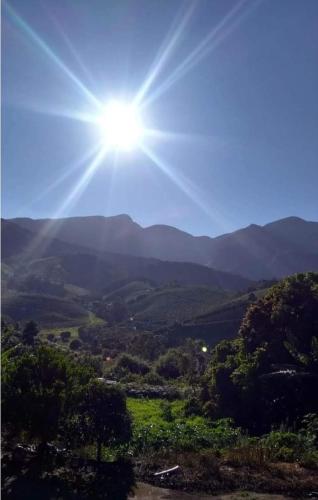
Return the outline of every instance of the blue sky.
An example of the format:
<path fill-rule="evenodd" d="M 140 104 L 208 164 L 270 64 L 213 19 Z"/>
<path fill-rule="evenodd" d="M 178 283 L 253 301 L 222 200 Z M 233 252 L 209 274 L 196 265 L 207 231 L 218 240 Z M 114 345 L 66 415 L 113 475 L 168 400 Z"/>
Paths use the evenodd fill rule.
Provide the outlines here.
<path fill-rule="evenodd" d="M 195 234 L 217 235 L 253 223 L 262 224 L 294 214 L 310 220 L 318 220 L 318 4 L 317 0 L 265 0 L 261 1 L 203 0 L 192 1 L 168 0 L 89 0 L 11 0 L 2 2 L 2 217 L 28 216 L 37 217 L 127 213 L 143 226 L 159 223 L 172 225 Z M 76 196 L 69 198 L 93 160 L 98 136 L 96 125 L 75 118 L 75 116 L 97 113 L 92 96 L 105 103 L 111 98 L 132 100 L 170 43 L 165 60 L 144 96 L 142 116 L 146 126 L 170 133 L 159 139 L 144 139 L 155 161 L 138 149 L 128 153 L 108 154 Z M 181 64 L 193 53 L 189 64 Z"/>

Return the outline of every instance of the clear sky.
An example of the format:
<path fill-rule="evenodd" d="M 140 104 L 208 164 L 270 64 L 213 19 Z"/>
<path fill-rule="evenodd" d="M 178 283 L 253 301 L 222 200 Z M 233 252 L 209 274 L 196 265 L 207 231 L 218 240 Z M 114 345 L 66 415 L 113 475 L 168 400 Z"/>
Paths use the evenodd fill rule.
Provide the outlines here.
<path fill-rule="evenodd" d="M 217 235 L 254 223 L 261 224 L 292 215 L 318 221 L 318 0 L 197 0 L 192 1 L 170 0 L 6 0 L 2 5 L 2 217 L 28 216 L 37 217 L 126 213 L 143 226 L 159 223 L 172 225 L 195 234 Z M 145 90 L 141 99 L 143 122 L 147 128 L 161 130 L 162 134 L 145 138 L 146 153 L 138 148 L 132 151 L 106 154 L 94 170 L 89 170 L 99 152 L 95 150 L 99 134 L 95 124 L 84 118 L 99 113 L 96 102 L 105 103 L 111 99 L 132 100 L 141 89 Z"/>

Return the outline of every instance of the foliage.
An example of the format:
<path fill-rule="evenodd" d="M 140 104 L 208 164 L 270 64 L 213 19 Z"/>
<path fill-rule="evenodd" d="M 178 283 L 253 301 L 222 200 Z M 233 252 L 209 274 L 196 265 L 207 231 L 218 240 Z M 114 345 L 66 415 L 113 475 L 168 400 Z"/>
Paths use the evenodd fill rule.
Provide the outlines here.
<path fill-rule="evenodd" d="M 277 426 L 283 423 L 299 425 L 301 419 L 306 413 L 318 411 L 318 401 L 313 396 L 318 386 L 318 358 L 317 354 L 318 336 L 318 274 L 308 273 L 293 276 L 281 281 L 272 288 L 256 303 L 251 304 L 242 322 L 239 338 L 233 341 L 222 341 L 214 350 L 210 367 L 206 376 L 208 383 L 210 397 L 202 401 L 206 413 L 215 418 L 227 416 L 235 419 L 238 424 L 257 432 L 268 431 L 273 424 Z"/>
<path fill-rule="evenodd" d="M 211 448 L 220 449 L 230 445 L 236 442 L 240 435 L 240 430 L 233 428 L 230 420 L 220 420 L 216 422 L 210 422 L 202 417 L 188 418 L 184 416 L 184 403 L 181 401 L 176 401 L 169 403 L 163 400 L 139 400 L 128 398 L 128 407 L 132 415 L 133 421 L 133 433 L 130 447 L 134 453 L 141 453 L 149 449 L 154 450 L 168 449 L 185 450 L 198 450 L 202 448 Z"/>
<path fill-rule="evenodd" d="M 1 321 L 1 348 L 3 352 L 16 346 L 22 342 L 22 336 L 19 324 L 13 324 L 6 321 L 2 318 Z"/>
<path fill-rule="evenodd" d="M 132 343 L 130 348 L 131 354 L 141 357 L 149 361 L 153 361 L 163 354 L 166 348 L 166 340 L 163 335 L 153 334 L 140 332 L 134 339 Z"/>
<path fill-rule="evenodd" d="M 183 377 L 190 382 L 198 382 L 201 378 L 206 368 L 208 357 L 207 353 L 202 350 L 204 343 L 201 341 L 187 339 L 183 344 L 176 348 L 169 349 L 165 354 L 160 357 L 155 365 L 155 369 L 159 375 L 167 379 L 175 379 Z"/>
<path fill-rule="evenodd" d="M 28 349 L 20 354 L 9 355 L 2 358 L 2 400 L 4 427 L 13 433 L 18 435 L 22 432 L 26 433 L 32 438 L 37 438 L 44 442 L 57 436 L 66 411 L 70 404 L 71 394 L 79 384 L 86 383 L 93 374 L 92 370 L 73 362 L 67 355 L 56 349 L 44 346 L 40 346 L 32 350 Z"/>
<path fill-rule="evenodd" d="M 245 352 L 253 354 L 258 348 L 264 348 L 264 353 L 262 357 L 262 369 L 270 369 L 273 364 L 294 363 L 306 369 L 318 371 L 318 351 L 317 347 L 318 327 L 318 273 L 306 273 L 292 276 L 283 280 L 269 290 L 267 294 L 255 304 L 250 306 L 241 325 L 240 334 L 243 340 Z"/>
<path fill-rule="evenodd" d="M 30 346 L 34 345 L 35 339 L 39 333 L 39 330 L 37 324 L 32 320 L 26 323 L 22 333 L 22 339 L 23 343 Z"/>
<path fill-rule="evenodd" d="M 69 331 L 62 331 L 60 334 L 61 339 L 63 342 L 67 342 L 69 341 L 71 336 L 71 332 Z"/>
<path fill-rule="evenodd" d="M 154 371 L 150 370 L 147 374 L 145 374 L 143 378 L 143 382 L 146 384 L 153 385 L 158 385 L 160 386 L 165 384 L 165 382 L 164 378 Z"/>
<path fill-rule="evenodd" d="M 135 357 L 125 353 L 119 356 L 114 371 L 116 375 L 121 377 L 130 373 L 138 375 L 143 375 L 147 374 L 150 370 L 149 365 L 145 362 Z"/>
<path fill-rule="evenodd" d="M 82 441 L 87 444 L 92 443 L 96 443 L 97 462 L 100 462 L 101 456 L 102 445 L 112 446 L 125 443 L 130 440 L 131 432 L 131 421 L 126 406 L 126 400 L 123 392 L 116 387 L 108 386 L 103 380 L 93 380 L 79 392 L 78 401 L 74 422 L 80 432 Z"/>
<path fill-rule="evenodd" d="M 70 349 L 71 349 L 75 351 L 79 350 L 81 348 L 82 344 L 83 343 L 79 340 L 81 339 L 73 339 L 70 343 Z"/>

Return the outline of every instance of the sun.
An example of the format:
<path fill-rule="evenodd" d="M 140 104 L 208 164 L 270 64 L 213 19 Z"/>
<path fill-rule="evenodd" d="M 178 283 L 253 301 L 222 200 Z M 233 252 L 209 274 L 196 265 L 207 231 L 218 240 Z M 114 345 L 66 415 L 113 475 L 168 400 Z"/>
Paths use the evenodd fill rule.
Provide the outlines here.
<path fill-rule="evenodd" d="M 103 144 L 107 149 L 127 151 L 137 148 L 143 135 L 144 131 L 140 114 L 138 110 L 135 106 L 119 101 L 110 101 L 104 108 L 98 119 L 100 130 L 101 139 Z"/>

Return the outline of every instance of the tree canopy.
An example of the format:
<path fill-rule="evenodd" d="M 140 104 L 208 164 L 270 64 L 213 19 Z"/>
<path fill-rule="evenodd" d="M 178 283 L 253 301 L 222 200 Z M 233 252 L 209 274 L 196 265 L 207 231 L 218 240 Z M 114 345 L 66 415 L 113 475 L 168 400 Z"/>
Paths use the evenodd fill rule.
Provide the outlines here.
<path fill-rule="evenodd" d="M 208 371 L 208 381 L 210 396 L 204 402 L 206 411 L 213 416 L 226 416 L 234 418 L 239 424 L 261 432 L 269 429 L 271 425 L 278 425 L 283 422 L 292 424 L 297 422 L 307 413 L 318 411 L 318 402 L 314 395 L 318 389 L 318 273 L 306 273 L 292 276 L 274 285 L 263 298 L 250 305 L 241 324 L 238 339 L 231 341 L 223 341 L 214 349 L 211 365 Z"/>
<path fill-rule="evenodd" d="M 2 360 L 2 398 L 4 427 L 15 433 L 26 432 L 30 437 L 39 439 L 40 441 L 45 442 L 56 437 L 72 392 L 77 386 L 88 382 L 94 373 L 92 369 L 74 362 L 64 353 L 56 349 L 42 345 L 33 349 L 27 349 L 19 355 L 10 356 L 6 352 Z"/>
<path fill-rule="evenodd" d="M 96 443 L 96 453 L 97 461 L 100 462 L 101 458 L 102 445 L 112 446 L 128 442 L 131 436 L 131 422 L 129 414 L 126 407 L 126 398 L 123 392 L 116 387 L 107 385 L 104 380 L 96 379 L 91 381 L 82 391 L 80 395 L 75 422 L 82 435 L 83 441 L 87 444 L 92 443 Z"/>

